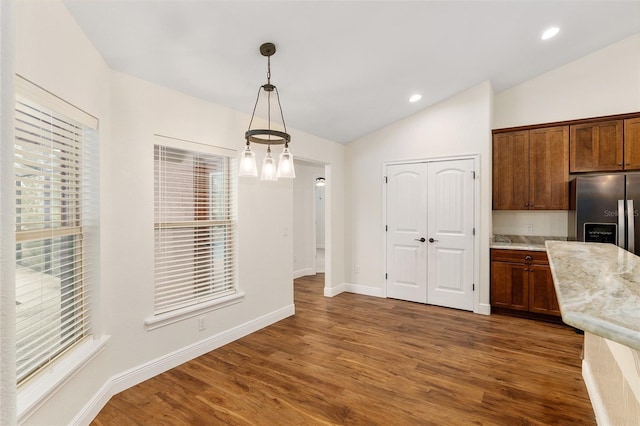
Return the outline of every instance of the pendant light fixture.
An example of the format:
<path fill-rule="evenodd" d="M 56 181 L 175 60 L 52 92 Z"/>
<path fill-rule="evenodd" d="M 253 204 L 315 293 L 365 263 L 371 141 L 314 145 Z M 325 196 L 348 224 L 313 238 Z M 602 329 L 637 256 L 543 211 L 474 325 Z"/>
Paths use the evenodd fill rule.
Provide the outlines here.
<path fill-rule="evenodd" d="M 263 162 L 260 179 L 266 181 L 275 181 L 279 178 L 295 178 L 295 173 L 293 157 L 289 150 L 290 136 L 287 132 L 277 88 L 271 82 L 270 58 L 276 51 L 275 45 L 271 43 L 265 43 L 260 46 L 260 53 L 267 58 L 267 83 L 260 86 L 248 130 L 245 133 L 246 146 L 241 155 L 239 171 L 239 176 L 250 176 L 257 177 L 257 171 L 255 155 L 251 148 L 251 143 L 267 145 L 267 153 Z M 267 99 L 267 129 L 251 129 L 257 106 L 264 91 Z M 274 91 L 284 131 L 272 130 L 271 115 L 271 95 Z M 284 149 L 279 156 L 279 163 L 276 168 L 275 160 L 271 154 L 271 145 L 284 145 Z"/>

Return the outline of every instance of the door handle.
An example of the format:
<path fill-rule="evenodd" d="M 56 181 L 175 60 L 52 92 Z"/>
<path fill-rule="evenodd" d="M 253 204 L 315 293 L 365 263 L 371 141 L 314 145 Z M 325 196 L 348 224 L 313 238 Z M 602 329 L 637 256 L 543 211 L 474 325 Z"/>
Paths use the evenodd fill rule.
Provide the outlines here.
<path fill-rule="evenodd" d="M 426 241 L 424 237 L 423 237 L 419 239 L 413 239 L 416 241 L 424 242 Z"/>
<path fill-rule="evenodd" d="M 429 238 L 429 242 L 432 243 L 437 242 L 440 240 L 436 240 L 432 238 Z"/>

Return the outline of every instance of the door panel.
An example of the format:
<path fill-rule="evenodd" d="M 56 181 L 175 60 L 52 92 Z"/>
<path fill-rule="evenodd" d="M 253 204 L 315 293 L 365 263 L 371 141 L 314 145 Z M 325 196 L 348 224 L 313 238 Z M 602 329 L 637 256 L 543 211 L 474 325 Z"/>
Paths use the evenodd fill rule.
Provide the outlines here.
<path fill-rule="evenodd" d="M 429 233 L 427 303 L 467 310 L 473 310 L 473 259 L 474 196 L 473 159 L 445 161 L 428 163 L 427 229 Z"/>
<path fill-rule="evenodd" d="M 427 253 L 425 243 L 417 240 L 426 237 L 427 218 L 426 220 L 427 166 L 426 162 L 417 164 L 395 165 L 387 166 L 387 245 L 387 297 L 426 303 L 427 293 L 426 285 Z"/>

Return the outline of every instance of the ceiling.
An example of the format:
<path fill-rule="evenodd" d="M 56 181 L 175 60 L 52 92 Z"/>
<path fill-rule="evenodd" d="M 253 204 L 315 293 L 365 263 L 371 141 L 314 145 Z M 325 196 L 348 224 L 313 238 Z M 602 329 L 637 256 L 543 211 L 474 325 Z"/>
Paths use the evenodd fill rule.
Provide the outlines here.
<path fill-rule="evenodd" d="M 272 82 L 278 87 L 285 119 L 288 126 L 340 143 L 347 143 L 489 79 L 497 93 L 615 42 L 640 32 L 640 1 L 539 1 L 513 0 L 507 1 L 222 1 L 85 0 L 64 2 L 68 9 L 111 68 L 240 111 L 251 113 L 259 85 L 266 83 L 266 60 L 257 50 L 264 41 L 274 41 L 278 52 L 271 58 Z M 539 36 L 549 26 L 560 26 L 560 32 L 554 39 L 542 41 Z M 420 101 L 410 104 L 407 99 L 416 92 L 423 95 Z"/>

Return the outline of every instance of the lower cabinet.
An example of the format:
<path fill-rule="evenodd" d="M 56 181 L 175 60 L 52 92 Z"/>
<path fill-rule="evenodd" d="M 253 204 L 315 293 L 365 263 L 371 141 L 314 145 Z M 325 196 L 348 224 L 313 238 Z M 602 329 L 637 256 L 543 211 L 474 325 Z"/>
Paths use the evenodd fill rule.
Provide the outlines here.
<path fill-rule="evenodd" d="M 545 252 L 516 250 L 491 249 L 491 307 L 549 315 L 560 316 L 560 312 L 556 296 L 548 260 Z"/>

